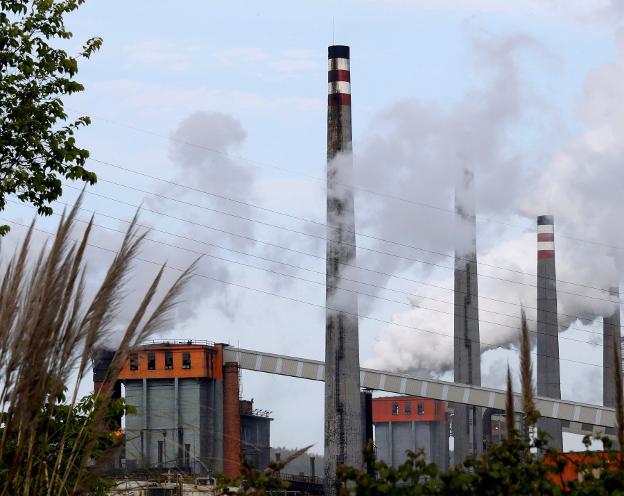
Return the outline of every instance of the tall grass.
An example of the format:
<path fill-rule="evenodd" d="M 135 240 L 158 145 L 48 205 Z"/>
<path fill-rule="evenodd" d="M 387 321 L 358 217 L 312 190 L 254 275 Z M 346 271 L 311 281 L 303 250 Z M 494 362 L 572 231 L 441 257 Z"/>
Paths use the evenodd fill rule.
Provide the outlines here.
<path fill-rule="evenodd" d="M 121 305 L 125 286 L 145 234 L 138 233 L 135 216 L 126 233 L 119 249 L 92 299 L 86 302 L 85 289 L 85 255 L 92 226 L 93 217 L 77 241 L 71 239 L 72 229 L 80 204 L 79 200 L 68 214 L 64 214 L 50 243 L 36 253 L 32 246 L 33 223 L 20 246 L 6 263 L 0 282 L 0 410 L 2 414 L 2 435 L 0 439 L 0 495 L 49 495 L 82 493 L 89 484 L 93 449 L 106 427 L 105 417 L 109 407 L 113 386 L 130 349 L 163 326 L 190 276 L 194 265 L 181 274 L 152 312 L 147 311 L 154 300 L 164 269 L 159 270 L 127 325 L 121 331 L 121 340 L 108 372 L 105 385 L 98 395 L 90 421 L 79 427 L 78 433 L 68 431 L 78 398 L 78 386 L 90 371 L 90 358 L 95 348 L 106 341 Z M 42 430 L 40 414 L 62 396 L 71 379 L 74 383 L 68 397 L 67 417 L 62 432 L 52 432 L 57 426 L 52 423 Z M 42 445 L 53 435 L 66 449 L 47 450 L 42 454 Z"/>

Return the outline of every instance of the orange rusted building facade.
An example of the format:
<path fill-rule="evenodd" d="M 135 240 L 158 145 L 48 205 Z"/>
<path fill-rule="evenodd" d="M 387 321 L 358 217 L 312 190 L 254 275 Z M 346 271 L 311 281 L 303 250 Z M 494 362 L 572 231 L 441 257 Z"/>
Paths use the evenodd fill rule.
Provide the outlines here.
<path fill-rule="evenodd" d="M 390 466 L 397 467 L 407 460 L 407 450 L 416 452 L 420 449 L 424 450 L 427 461 L 435 463 L 442 469 L 448 468 L 449 462 L 448 456 L 449 450 L 448 442 L 449 436 L 445 402 L 424 398 L 409 396 L 376 397 L 372 401 L 372 417 L 374 428 L 374 436 L 377 456 Z"/>
<path fill-rule="evenodd" d="M 131 351 L 119 374 L 119 383 L 123 385 L 126 402 L 135 408 L 135 413 L 126 415 L 125 422 L 126 439 L 125 464 L 127 470 L 167 470 L 173 468 L 195 474 L 212 474 L 222 472 L 233 478 L 239 476 L 241 453 L 249 457 L 261 468 L 268 463 L 270 447 L 270 418 L 266 412 L 258 413 L 240 400 L 239 368 L 237 363 L 223 363 L 224 344 L 193 340 L 153 342 L 136 348 Z M 102 362 L 102 357 L 111 357 L 110 353 L 99 354 L 99 361 L 94 361 L 94 382 L 97 390 L 107 364 Z M 241 413 L 241 403 L 245 408 Z"/>

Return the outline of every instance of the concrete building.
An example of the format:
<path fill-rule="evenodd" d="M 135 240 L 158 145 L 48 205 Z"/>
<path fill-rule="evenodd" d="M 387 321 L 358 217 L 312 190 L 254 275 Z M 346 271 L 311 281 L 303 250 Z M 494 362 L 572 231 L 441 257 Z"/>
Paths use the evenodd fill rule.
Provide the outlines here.
<path fill-rule="evenodd" d="M 361 467 L 364 438 L 360 389 L 360 379 L 357 293 L 341 290 L 348 283 L 341 278 L 348 265 L 354 265 L 356 255 L 353 188 L 351 183 L 353 167 L 352 160 L 351 101 L 350 76 L 350 51 L 348 46 L 337 45 L 328 47 L 328 103 L 327 126 L 327 237 L 326 260 L 326 307 L 325 390 L 324 474 L 327 494 L 335 494 L 334 483 L 337 465 L 344 464 L 355 467 Z"/>
<path fill-rule="evenodd" d="M 481 385 L 479 317 L 478 306 L 478 282 L 476 240 L 476 225 L 473 178 L 473 173 L 465 169 L 462 179 L 455 192 L 456 243 L 455 254 L 454 293 L 454 382 L 473 385 Z M 460 464 L 470 455 L 478 456 L 483 451 L 482 408 L 460 404 L 454 404 L 453 428 L 454 448 L 454 464 Z"/>
<path fill-rule="evenodd" d="M 126 451 L 126 470 L 165 470 L 173 468 L 195 474 L 210 474 L 221 472 L 233 478 L 239 476 L 241 454 L 249 456 L 256 466 L 262 469 L 269 464 L 270 438 L 270 418 L 267 413 L 254 410 L 252 402 L 241 402 L 239 395 L 239 369 L 237 363 L 223 363 L 223 345 L 192 341 L 163 341 L 143 346 L 132 350 L 119 375 L 119 382 L 124 385 L 126 402 L 137 410 L 125 417 Z M 94 367 L 96 384 L 103 368 L 102 363 Z"/>
<path fill-rule="evenodd" d="M 449 438 L 448 425 L 446 421 L 446 404 L 440 401 L 410 396 L 408 397 L 386 397 L 374 398 L 372 402 L 374 435 L 377 457 L 388 465 L 396 468 L 407 460 L 407 450 L 417 452 L 423 448 L 427 462 L 434 463 L 442 470 L 446 470 L 449 465 Z"/>
<path fill-rule="evenodd" d="M 560 382 L 560 369 L 558 335 L 559 330 L 558 319 L 555 256 L 554 233 L 554 218 L 550 215 L 537 216 L 537 344 L 537 392 L 538 396 L 555 399 L 561 399 Z M 550 436 L 549 446 L 561 450 L 563 449 L 561 421 L 555 419 L 541 418 L 538 423 L 538 427 Z"/>

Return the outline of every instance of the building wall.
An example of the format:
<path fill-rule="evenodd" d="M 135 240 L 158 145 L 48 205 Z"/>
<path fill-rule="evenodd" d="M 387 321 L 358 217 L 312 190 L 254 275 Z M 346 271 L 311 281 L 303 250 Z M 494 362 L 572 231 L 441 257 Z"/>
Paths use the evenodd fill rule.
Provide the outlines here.
<path fill-rule="evenodd" d="M 219 447 L 222 443 L 215 441 L 220 437 L 214 432 L 218 424 L 215 414 L 215 381 L 207 379 L 146 379 L 125 381 L 127 403 L 136 407 L 136 413 L 126 415 L 126 429 L 127 433 L 126 454 L 128 468 L 146 469 L 171 468 L 176 467 L 189 470 L 193 473 L 206 473 L 220 470 L 215 458 L 220 458 Z"/>
<path fill-rule="evenodd" d="M 435 463 L 442 469 L 446 469 L 448 465 L 449 447 L 449 440 L 446 418 L 446 403 L 430 399 L 415 397 L 388 397 L 374 398 L 372 404 L 375 442 L 377 457 L 382 460 L 390 466 L 397 467 L 407 460 L 407 451 L 417 452 L 423 448 L 426 461 Z"/>
<path fill-rule="evenodd" d="M 263 470 L 268 467 L 270 460 L 270 426 L 271 418 L 253 415 L 241 415 L 241 448 L 244 456 L 252 462 L 256 468 Z"/>
<path fill-rule="evenodd" d="M 448 467 L 448 437 L 446 433 L 445 423 L 434 421 L 425 421 L 421 422 L 411 421 L 399 421 L 395 422 L 381 422 L 375 423 L 375 442 L 377 457 L 390 466 L 397 467 L 408 460 L 407 451 L 417 452 L 422 449 L 424 451 L 426 462 L 434 463 L 443 470 Z"/>

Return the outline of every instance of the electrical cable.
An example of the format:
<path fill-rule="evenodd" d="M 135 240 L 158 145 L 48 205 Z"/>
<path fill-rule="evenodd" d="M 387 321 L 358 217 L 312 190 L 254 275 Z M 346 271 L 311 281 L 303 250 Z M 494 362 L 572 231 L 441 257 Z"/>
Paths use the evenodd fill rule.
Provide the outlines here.
<path fill-rule="evenodd" d="M 357 318 L 369 320 L 387 325 L 404 328 L 416 331 L 448 338 L 454 339 L 454 336 L 438 331 L 411 326 L 371 316 L 365 316 L 343 310 L 312 302 L 291 296 L 283 295 L 266 290 L 252 287 L 247 285 L 225 280 L 204 274 L 193 272 L 193 276 L 209 280 L 229 286 L 254 292 L 282 299 L 291 302 L 303 304 L 311 307 L 338 312 Z M 556 357 L 548 355 L 539 355 L 577 364 L 602 368 L 601 364 L 592 363 L 566 358 Z M 119 254 L 116 250 L 104 247 L 91 243 L 87 243 L 87 246 L 105 251 L 114 254 Z M 162 267 L 161 263 L 136 256 L 135 260 Z M 11 222 L 27 229 L 31 226 L 0 217 L 0 220 Z M 165 265 L 165 268 L 173 271 L 183 273 L 184 269 L 169 265 Z M 479 345 L 484 344 L 494 349 L 499 348 L 501 345 L 480 341 Z M 38 228 L 33 228 L 33 230 L 54 236 L 54 233 Z"/>

